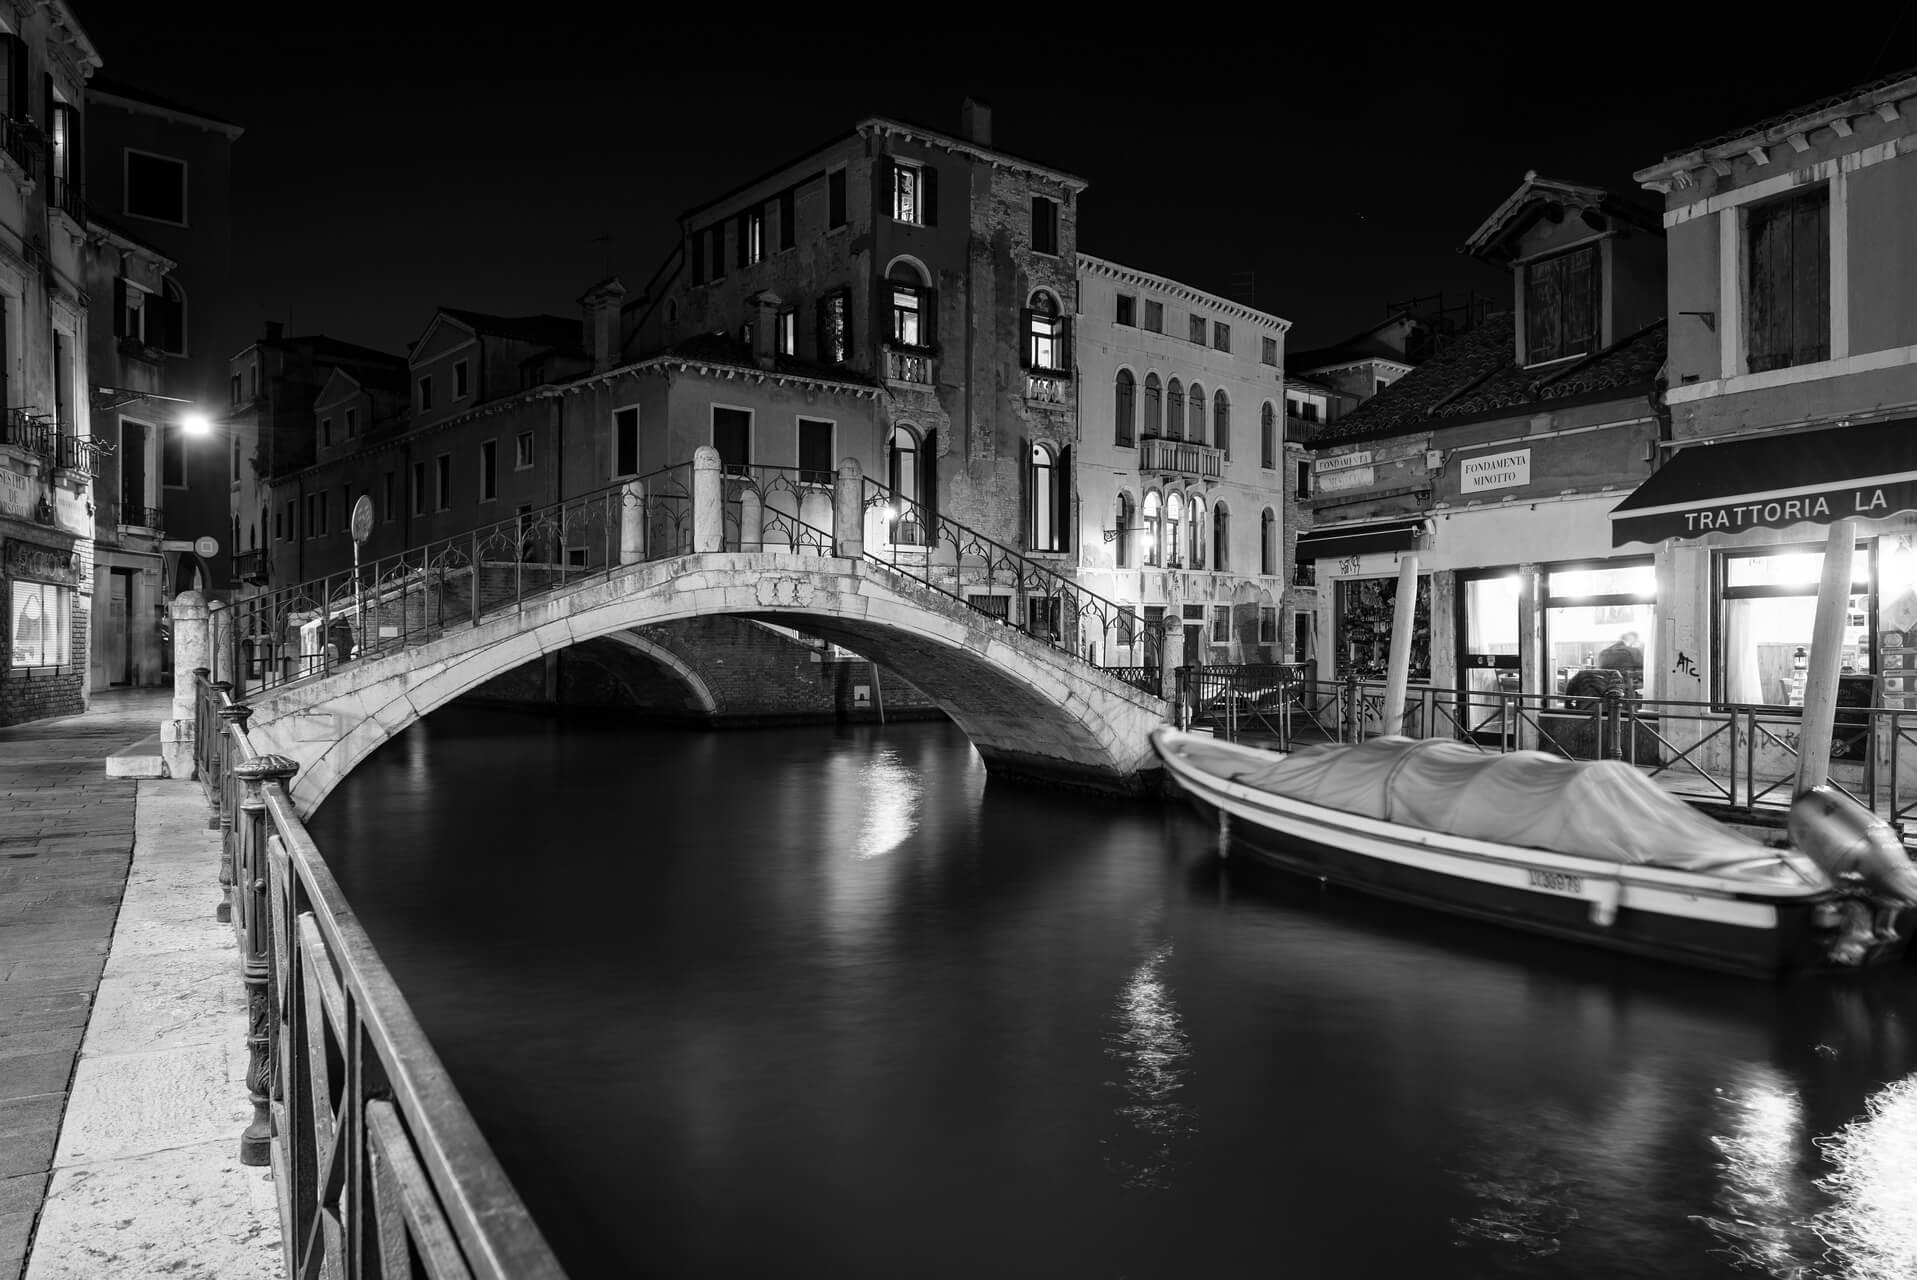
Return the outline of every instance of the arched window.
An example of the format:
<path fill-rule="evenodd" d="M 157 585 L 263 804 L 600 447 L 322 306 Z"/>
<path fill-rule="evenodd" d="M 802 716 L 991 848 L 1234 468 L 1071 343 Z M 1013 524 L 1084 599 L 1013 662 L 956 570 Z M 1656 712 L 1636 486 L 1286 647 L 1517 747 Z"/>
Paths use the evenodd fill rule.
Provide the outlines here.
<path fill-rule="evenodd" d="M 1261 466 L 1267 468 L 1275 468 L 1277 457 L 1277 434 L 1275 406 L 1268 401 L 1262 405 L 1260 419 L 1261 441 Z"/>
<path fill-rule="evenodd" d="M 1229 569 L 1228 543 L 1229 539 L 1229 510 L 1223 503 L 1214 504 L 1212 519 L 1212 566 L 1214 571 L 1223 572 Z"/>
<path fill-rule="evenodd" d="M 1186 535 L 1187 562 L 1192 569 L 1201 570 L 1206 567 L 1206 549 L 1207 533 L 1206 504 L 1201 497 L 1194 495 L 1189 498 L 1187 509 Z"/>
<path fill-rule="evenodd" d="M 161 304 L 157 316 L 149 317 L 147 337 L 148 343 L 169 354 L 187 355 L 186 299 L 183 288 L 169 275 L 162 282 Z"/>
<path fill-rule="evenodd" d="M 1048 292 L 1041 290 L 1034 293 L 1026 310 L 1024 354 L 1027 367 L 1038 370 L 1063 371 L 1067 369 L 1064 335 L 1064 323 L 1057 300 Z"/>
<path fill-rule="evenodd" d="M 1131 447 L 1134 443 L 1135 379 L 1129 370 L 1120 369 L 1116 375 L 1115 398 L 1115 445 L 1122 447 Z"/>
<path fill-rule="evenodd" d="M 1183 567 L 1185 561 L 1182 550 L 1184 511 L 1184 501 L 1180 494 L 1172 492 L 1165 496 L 1165 566 L 1171 568 Z"/>
<path fill-rule="evenodd" d="M 1145 382 L 1144 395 L 1144 411 L 1141 435 L 1145 438 L 1155 438 L 1162 434 L 1162 392 L 1159 377 L 1154 373 L 1149 373 Z"/>
<path fill-rule="evenodd" d="M 892 519 L 889 536 L 893 544 L 916 545 L 921 544 L 924 521 L 920 506 L 923 488 L 922 452 L 917 432 L 908 425 L 900 424 L 892 428 L 887 441 L 887 481 L 899 500 L 900 510 Z"/>
<path fill-rule="evenodd" d="M 1167 384 L 1165 431 L 1167 437 L 1173 439 L 1182 439 L 1184 434 L 1184 423 L 1185 403 L 1182 385 L 1177 378 L 1171 378 Z"/>
<path fill-rule="evenodd" d="M 1127 568 L 1130 562 L 1129 543 L 1133 528 L 1133 503 L 1128 493 L 1120 492 L 1117 497 L 1115 515 L 1115 566 L 1120 569 Z"/>
<path fill-rule="evenodd" d="M 1190 386 L 1190 424 L 1187 436 L 1193 442 L 1203 444 L 1206 440 L 1206 397 L 1203 388 L 1197 384 Z"/>
<path fill-rule="evenodd" d="M 1266 507 L 1261 516 L 1260 541 L 1261 545 L 1260 560 L 1260 573 L 1268 576 L 1276 573 L 1277 549 L 1277 520 L 1272 509 Z"/>
<path fill-rule="evenodd" d="M 1230 453 L 1230 402 L 1225 391 L 1221 389 L 1214 393 L 1213 404 L 1213 422 L 1212 443 L 1229 459 Z"/>
<path fill-rule="evenodd" d="M 1148 566 L 1157 566 L 1162 563 L 1163 533 L 1161 499 L 1157 491 L 1146 493 L 1143 502 L 1143 563 Z"/>
<path fill-rule="evenodd" d="M 1070 486 L 1069 466 L 1065 465 L 1068 449 L 1055 453 L 1051 444 L 1035 443 L 1031 447 L 1027 468 L 1026 501 L 1029 520 L 1028 542 L 1031 549 L 1042 551 L 1063 551 L 1069 549 L 1067 532 Z"/>
<path fill-rule="evenodd" d="M 920 348 L 931 345 L 931 325 L 930 296 L 923 273 L 913 261 L 901 259 L 892 264 L 887 273 L 891 342 L 903 347 Z"/>

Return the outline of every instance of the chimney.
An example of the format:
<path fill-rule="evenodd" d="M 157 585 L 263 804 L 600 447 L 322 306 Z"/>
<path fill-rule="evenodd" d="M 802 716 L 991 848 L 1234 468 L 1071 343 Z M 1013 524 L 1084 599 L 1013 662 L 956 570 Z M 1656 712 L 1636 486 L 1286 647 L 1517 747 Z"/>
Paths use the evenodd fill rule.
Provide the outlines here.
<path fill-rule="evenodd" d="M 265 326 L 265 337 L 268 342 L 278 342 L 282 340 L 284 325 L 279 321 L 266 321 Z"/>
<path fill-rule="evenodd" d="M 774 365 L 777 318 L 783 301 L 771 291 L 763 291 L 750 298 L 752 354 L 760 368 L 770 369 Z"/>
<path fill-rule="evenodd" d="M 989 148 L 992 144 L 992 114 L 990 104 L 968 97 L 962 103 L 960 133 L 963 138 L 981 147 Z"/>
<path fill-rule="evenodd" d="M 582 311 L 582 346 L 590 354 L 594 372 L 601 372 L 612 367 L 619 361 L 621 343 L 621 312 L 626 290 L 619 278 L 613 276 L 593 286 L 580 300 Z"/>

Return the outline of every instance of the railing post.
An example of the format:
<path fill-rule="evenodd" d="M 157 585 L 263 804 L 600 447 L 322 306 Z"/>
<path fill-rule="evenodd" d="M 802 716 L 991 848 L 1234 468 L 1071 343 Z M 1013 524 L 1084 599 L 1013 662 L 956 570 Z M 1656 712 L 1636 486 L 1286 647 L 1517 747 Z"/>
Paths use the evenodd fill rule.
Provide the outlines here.
<path fill-rule="evenodd" d="M 711 446 L 698 446 L 694 453 L 692 466 L 693 512 L 693 553 L 717 552 L 724 550 L 724 519 L 722 462 L 719 453 Z"/>
<path fill-rule="evenodd" d="M 743 552 L 757 552 L 764 550 L 764 522 L 765 510 L 763 500 L 755 489 L 748 486 L 740 496 L 740 541 L 739 550 Z"/>
<path fill-rule="evenodd" d="M 847 457 L 839 464 L 834 492 L 835 555 L 856 560 L 863 560 L 864 482 L 861 465 L 856 458 Z"/>
<path fill-rule="evenodd" d="M 478 532 L 474 530 L 470 535 L 469 558 L 471 576 L 470 589 L 470 621 L 476 626 L 481 618 L 481 569 Z"/>
<path fill-rule="evenodd" d="M 177 780 L 196 777 L 196 725 L 198 714 L 199 692 L 197 670 L 206 664 L 206 607 L 203 596 L 197 591 L 188 590 L 177 595 L 171 607 L 174 693 L 170 719 L 161 723 L 162 755 L 168 774 Z"/>
<path fill-rule="evenodd" d="M 1363 713 L 1358 678 L 1355 671 L 1348 671 L 1342 689 L 1342 696 L 1345 713 L 1345 725 L 1349 733 L 1349 741 L 1354 744 L 1362 742 L 1362 717 Z"/>
<path fill-rule="evenodd" d="M 638 480 L 625 482 L 620 492 L 619 547 L 618 563 L 626 565 L 645 562 L 646 558 L 646 506 L 643 487 Z"/>
<path fill-rule="evenodd" d="M 272 1057 L 270 1037 L 274 1019 L 269 997 L 272 946 L 266 865 L 267 817 L 262 787 L 268 781 L 284 784 L 298 771 L 299 764 L 281 755 L 262 755 L 241 763 L 234 771 L 244 786 L 239 835 L 240 893 L 245 897 L 242 960 L 248 1012 L 247 1045 L 249 1053 L 246 1082 L 254 1113 L 241 1138 L 240 1162 L 255 1167 L 269 1165 L 273 1130 L 270 1106 Z"/>
<path fill-rule="evenodd" d="M 1600 739 L 1599 754 L 1601 758 L 1617 760 L 1623 757 L 1622 747 L 1621 718 L 1622 696 L 1619 690 L 1613 687 L 1605 690 L 1602 695 L 1602 717 L 1599 734 Z"/>
<path fill-rule="evenodd" d="M 237 829 L 229 807 L 222 803 L 220 814 L 222 833 L 222 852 L 219 873 L 221 899 L 216 908 L 216 920 L 227 923 L 233 919 L 233 887 L 235 883 Z M 229 726 L 235 726 L 243 733 L 253 709 L 240 703 L 219 707 L 218 714 L 223 723 L 221 732 L 223 739 L 230 741 L 231 733 Z"/>

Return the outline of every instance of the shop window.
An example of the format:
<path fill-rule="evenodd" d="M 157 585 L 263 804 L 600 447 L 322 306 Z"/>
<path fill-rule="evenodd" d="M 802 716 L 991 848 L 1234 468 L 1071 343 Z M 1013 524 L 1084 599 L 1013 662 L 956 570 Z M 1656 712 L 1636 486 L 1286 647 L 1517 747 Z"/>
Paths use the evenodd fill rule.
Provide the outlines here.
<path fill-rule="evenodd" d="M 1386 675 L 1394 622 L 1397 576 L 1337 580 L 1335 593 L 1336 675 L 1355 675 L 1363 679 L 1382 679 Z M 1430 575 L 1419 575 L 1415 597 L 1413 635 L 1410 643 L 1409 679 L 1430 680 Z"/>
<path fill-rule="evenodd" d="M 1458 632 L 1461 684 L 1467 694 L 1460 712 L 1461 727 L 1466 735 L 1502 734 L 1510 728 L 1516 710 L 1503 695 L 1524 692 L 1520 660 L 1520 616 L 1521 578 L 1516 571 L 1501 570 L 1483 574 L 1459 574 L 1457 590 L 1461 622 Z"/>
<path fill-rule="evenodd" d="M 1725 704 L 1796 708 L 1803 705 L 1805 671 L 1810 655 L 1823 551 L 1817 546 L 1767 548 L 1721 553 L 1718 565 L 1718 700 Z M 1840 671 L 1847 674 L 1871 674 L 1876 668 L 1872 643 L 1876 606 L 1874 555 L 1870 544 L 1860 544 L 1853 562 L 1852 588 L 1841 644 Z"/>
<path fill-rule="evenodd" d="M 1654 698 L 1661 657 L 1655 650 L 1655 570 L 1651 560 L 1553 567 L 1544 574 L 1542 606 L 1548 671 L 1555 693 L 1564 694 L 1581 670 L 1617 671 L 1625 693 Z M 1617 683 L 1612 677 L 1603 677 L 1604 683 Z"/>
<path fill-rule="evenodd" d="M 69 589 L 57 585 L 25 581 L 11 583 L 10 635 L 11 665 L 17 668 L 60 666 L 70 664 Z"/>

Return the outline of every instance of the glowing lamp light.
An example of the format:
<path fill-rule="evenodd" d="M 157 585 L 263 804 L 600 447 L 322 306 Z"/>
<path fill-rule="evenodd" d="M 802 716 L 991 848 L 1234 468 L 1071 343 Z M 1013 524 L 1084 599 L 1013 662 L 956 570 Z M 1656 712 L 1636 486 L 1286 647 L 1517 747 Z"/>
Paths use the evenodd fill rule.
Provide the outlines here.
<path fill-rule="evenodd" d="M 1802 673 L 1807 670 L 1808 660 L 1807 650 L 1802 646 L 1798 646 L 1793 653 L 1791 660 L 1793 670 L 1798 673 Z"/>
<path fill-rule="evenodd" d="M 200 437 L 210 434 L 212 429 L 211 421 L 204 413 L 190 412 L 183 415 L 180 420 L 181 427 L 188 436 Z"/>

